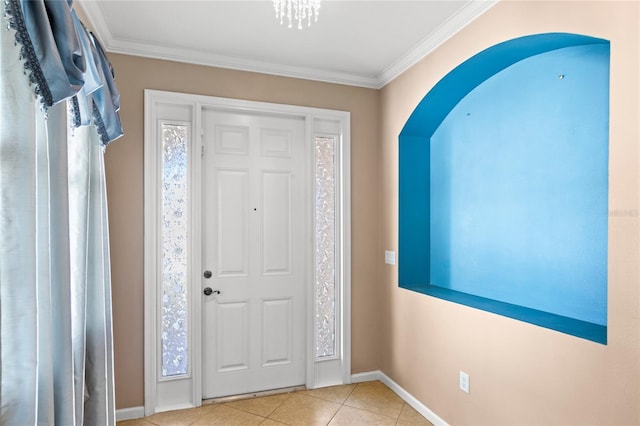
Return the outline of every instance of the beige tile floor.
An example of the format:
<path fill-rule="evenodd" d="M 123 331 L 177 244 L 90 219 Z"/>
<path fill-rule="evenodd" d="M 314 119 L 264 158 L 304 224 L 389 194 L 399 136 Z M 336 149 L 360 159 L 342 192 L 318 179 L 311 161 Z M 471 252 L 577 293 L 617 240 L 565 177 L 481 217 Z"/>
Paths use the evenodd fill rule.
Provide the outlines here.
<path fill-rule="evenodd" d="M 391 426 L 432 425 L 428 421 L 381 382 L 376 381 L 356 384 L 331 387 L 234 401 L 223 403 L 204 405 L 198 408 L 160 413 L 140 419 L 117 422 L 117 426 L 170 426 L 229 425 L 297 426 L 326 425 L 334 426 L 357 425 L 387 425 Z"/>

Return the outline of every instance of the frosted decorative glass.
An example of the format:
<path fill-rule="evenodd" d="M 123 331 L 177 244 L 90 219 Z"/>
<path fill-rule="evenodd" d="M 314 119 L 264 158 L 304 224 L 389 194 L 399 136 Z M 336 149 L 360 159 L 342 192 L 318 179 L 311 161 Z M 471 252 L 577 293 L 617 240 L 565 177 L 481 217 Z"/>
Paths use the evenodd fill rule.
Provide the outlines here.
<path fill-rule="evenodd" d="M 188 127 L 183 125 L 161 124 L 163 148 L 162 167 L 162 223 L 161 227 L 163 259 L 162 270 L 162 318 L 161 333 L 162 355 L 162 377 L 187 374 L 188 347 L 187 308 L 187 228 L 188 224 L 187 203 L 188 198 L 187 187 L 187 157 Z"/>
<path fill-rule="evenodd" d="M 315 271 L 316 281 L 315 285 L 316 299 L 316 358 L 329 357 L 336 355 L 336 322 L 335 301 L 336 279 L 336 185 L 335 152 L 336 142 L 334 138 L 318 137 L 315 141 L 315 198 L 316 260 Z"/>

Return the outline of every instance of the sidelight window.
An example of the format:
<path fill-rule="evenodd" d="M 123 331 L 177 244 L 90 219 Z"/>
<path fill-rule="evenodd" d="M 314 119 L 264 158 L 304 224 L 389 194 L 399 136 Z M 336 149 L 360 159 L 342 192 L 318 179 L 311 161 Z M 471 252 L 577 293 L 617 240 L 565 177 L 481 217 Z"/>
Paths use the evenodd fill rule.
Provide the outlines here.
<path fill-rule="evenodd" d="M 336 149 L 337 141 L 335 137 L 315 137 L 315 247 L 316 258 L 315 265 L 315 286 L 316 308 L 315 317 L 316 339 L 316 358 L 334 357 L 336 353 L 336 294 L 337 266 L 336 247 L 337 241 L 336 210 L 336 183 L 337 179 L 336 168 Z"/>
<path fill-rule="evenodd" d="M 162 168 L 161 203 L 162 207 L 161 228 L 162 269 L 161 346 L 161 376 L 166 377 L 188 374 L 188 321 L 187 290 L 188 252 L 187 248 L 188 234 L 188 216 L 187 212 L 188 202 L 188 154 L 187 150 L 188 144 L 189 126 L 182 124 L 161 123 L 162 151 Z"/>

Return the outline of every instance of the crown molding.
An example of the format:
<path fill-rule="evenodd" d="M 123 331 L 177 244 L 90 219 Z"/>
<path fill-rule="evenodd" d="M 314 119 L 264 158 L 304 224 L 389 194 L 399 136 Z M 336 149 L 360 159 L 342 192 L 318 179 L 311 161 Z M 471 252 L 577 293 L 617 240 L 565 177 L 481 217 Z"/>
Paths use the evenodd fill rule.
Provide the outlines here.
<path fill-rule="evenodd" d="M 209 53 L 195 50 L 174 48 L 124 40 L 114 39 L 97 2 L 89 0 L 75 1 L 84 12 L 90 22 L 90 27 L 100 40 L 107 52 L 223 68 L 339 84 L 360 87 L 379 89 L 400 75 L 497 3 L 500 0 L 471 0 L 454 15 L 442 24 L 416 46 L 388 67 L 379 76 L 372 76 L 284 65 Z"/>
<path fill-rule="evenodd" d="M 378 88 L 378 79 L 361 75 L 308 68 L 283 65 L 216 54 L 194 50 L 178 48 L 172 48 L 128 41 L 116 40 L 110 44 L 107 50 L 112 53 L 116 53 L 130 55 L 216 67 L 295 78 L 370 88 Z"/>
<path fill-rule="evenodd" d="M 383 87 L 429 54 L 442 44 L 496 4 L 499 0 L 471 0 L 455 14 L 437 28 L 415 47 L 387 68 L 379 77 L 379 87 Z"/>
<path fill-rule="evenodd" d="M 74 7 L 78 6 L 86 16 L 89 22 L 85 24 L 99 39 L 104 48 L 108 50 L 108 46 L 112 44 L 114 40 L 101 10 L 96 1 L 83 0 L 74 2 Z"/>

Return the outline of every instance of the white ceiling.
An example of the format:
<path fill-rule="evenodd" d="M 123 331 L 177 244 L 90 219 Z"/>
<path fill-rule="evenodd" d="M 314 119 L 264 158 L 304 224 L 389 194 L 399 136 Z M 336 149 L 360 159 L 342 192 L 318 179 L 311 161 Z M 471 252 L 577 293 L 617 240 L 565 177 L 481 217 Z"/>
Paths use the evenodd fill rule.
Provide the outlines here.
<path fill-rule="evenodd" d="M 185 0 L 82 0 L 77 2 L 88 17 L 89 23 L 107 51 L 170 60 L 367 87 L 380 88 L 408 68 L 493 5 L 497 0 L 417 0 L 411 1 L 323 0 L 318 21 L 300 30 L 282 25 L 276 20 L 272 0 L 249 1 L 245 0 L 224 1 L 214 0 L 189 1 Z"/>

